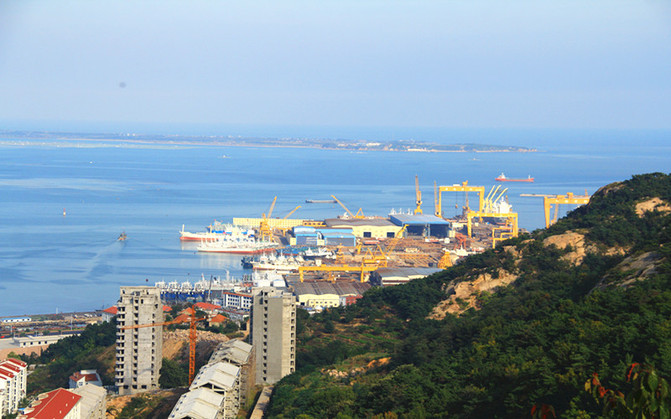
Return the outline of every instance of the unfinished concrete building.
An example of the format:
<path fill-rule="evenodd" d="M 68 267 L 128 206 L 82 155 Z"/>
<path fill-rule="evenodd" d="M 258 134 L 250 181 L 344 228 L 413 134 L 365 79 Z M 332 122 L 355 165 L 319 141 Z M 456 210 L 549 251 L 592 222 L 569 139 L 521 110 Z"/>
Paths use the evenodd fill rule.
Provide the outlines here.
<path fill-rule="evenodd" d="M 149 390 L 158 389 L 159 372 L 162 364 L 162 326 L 135 328 L 123 328 L 129 326 L 136 326 L 164 322 L 163 307 L 160 298 L 160 290 L 154 287 L 142 286 L 121 287 L 121 295 L 118 303 L 116 353 L 116 370 L 115 383 L 121 396 Z"/>
<path fill-rule="evenodd" d="M 272 288 L 262 288 L 258 294 L 254 296 L 251 327 L 252 343 L 254 347 L 256 360 L 256 384 L 266 383 L 271 384 L 276 382 L 285 376 L 294 372 L 295 368 L 296 344 L 296 301 L 294 296 L 290 293 Z"/>

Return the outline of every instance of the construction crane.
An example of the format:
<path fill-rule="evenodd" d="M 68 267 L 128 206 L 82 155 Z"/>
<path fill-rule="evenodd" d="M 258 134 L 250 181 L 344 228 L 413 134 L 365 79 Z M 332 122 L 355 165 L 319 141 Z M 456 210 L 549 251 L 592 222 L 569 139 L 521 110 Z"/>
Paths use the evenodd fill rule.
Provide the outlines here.
<path fill-rule="evenodd" d="M 543 203 L 546 228 L 548 228 L 557 221 L 560 204 L 583 205 L 589 203 L 590 197 L 585 190 L 585 195 L 575 195 L 570 192 L 565 195 L 537 194 L 522 194 L 519 196 L 528 197 L 543 197 L 544 201 Z M 551 220 L 551 210 L 553 205 L 555 205 L 554 217 Z"/>
<path fill-rule="evenodd" d="M 182 314 L 171 321 L 147 324 L 140 324 L 120 327 L 121 330 L 154 327 L 160 327 L 168 325 L 176 324 L 189 323 L 189 379 L 188 383 L 191 384 L 195 375 L 195 362 L 196 332 L 196 323 L 206 319 L 206 317 L 196 318 L 195 309 L 191 308 L 191 314 Z"/>
<path fill-rule="evenodd" d="M 416 174 L 415 178 L 415 182 L 416 200 L 416 209 L 414 210 L 414 214 L 421 214 L 423 213 L 421 208 L 422 202 L 421 196 L 421 192 L 419 188 L 418 176 Z"/>
<path fill-rule="evenodd" d="M 361 219 L 365 218 L 365 216 L 361 208 L 360 207 L 356 214 L 354 214 L 337 198 L 333 195 L 330 196 L 346 211 L 346 213 L 352 218 L 356 218 Z"/>
<path fill-rule="evenodd" d="M 384 251 L 378 243 L 377 250 L 380 254 L 375 254 L 369 250 L 366 256 L 363 260 L 363 263 L 369 265 L 376 264 L 380 267 L 388 267 L 389 256 L 393 251 L 402 237 L 407 228 L 407 225 L 404 225 L 394 236 L 385 247 Z"/>
<path fill-rule="evenodd" d="M 485 190 L 485 187 L 481 186 L 468 186 L 468 181 L 465 181 L 461 184 L 457 184 L 449 186 L 438 186 L 436 193 L 437 197 L 436 208 L 436 216 L 442 217 L 442 192 L 466 192 L 466 204 L 464 208 L 465 212 L 471 212 L 468 201 L 468 192 L 477 192 L 479 197 L 478 212 L 483 211 Z"/>

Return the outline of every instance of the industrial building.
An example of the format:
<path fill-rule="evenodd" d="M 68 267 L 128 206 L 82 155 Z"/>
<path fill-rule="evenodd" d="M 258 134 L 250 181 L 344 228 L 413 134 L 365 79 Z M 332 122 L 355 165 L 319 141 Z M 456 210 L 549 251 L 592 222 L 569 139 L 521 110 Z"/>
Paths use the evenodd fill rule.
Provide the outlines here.
<path fill-rule="evenodd" d="M 372 286 L 368 283 L 354 282 L 338 282 L 334 283 L 328 282 L 295 282 L 292 286 L 297 297 L 299 306 L 317 308 L 336 307 L 342 305 L 347 302 L 347 297 L 351 297 L 355 298 L 359 297 Z"/>
<path fill-rule="evenodd" d="M 401 227 L 405 226 L 408 234 L 412 236 L 433 237 L 442 238 L 449 237 L 452 226 L 450 222 L 434 215 L 414 214 L 392 214 L 390 217 L 390 222 L 397 226 Z"/>
<path fill-rule="evenodd" d="M 159 372 L 162 364 L 162 326 L 135 328 L 125 328 L 127 327 L 164 322 L 164 317 L 160 291 L 157 287 L 139 286 L 121 287 L 120 299 L 117 304 L 118 311 L 117 316 L 116 367 L 115 383 L 120 395 L 134 394 L 143 391 L 158 389 Z"/>
<path fill-rule="evenodd" d="M 251 331 L 252 343 L 255 348 L 256 368 L 256 384 L 273 384 L 285 376 L 294 372 L 296 357 L 296 299 L 291 293 L 271 288 L 263 287 L 254 297 L 252 312 Z"/>
<path fill-rule="evenodd" d="M 371 285 L 378 286 L 387 286 L 403 284 L 415 279 L 422 278 L 443 270 L 439 268 L 425 268 L 405 267 L 403 268 L 380 268 L 371 274 L 370 279 Z"/>
<path fill-rule="evenodd" d="M 333 218 L 324 220 L 327 227 L 332 228 L 344 229 L 346 228 L 351 229 L 353 236 L 360 238 L 370 238 L 381 239 L 395 237 L 397 233 L 401 230 L 401 227 L 393 223 L 389 219 L 383 218 Z"/>

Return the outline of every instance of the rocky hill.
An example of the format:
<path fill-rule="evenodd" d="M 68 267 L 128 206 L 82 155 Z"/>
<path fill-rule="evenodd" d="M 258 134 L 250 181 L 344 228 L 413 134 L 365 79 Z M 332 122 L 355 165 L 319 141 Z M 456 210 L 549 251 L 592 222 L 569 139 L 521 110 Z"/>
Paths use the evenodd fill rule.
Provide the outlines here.
<path fill-rule="evenodd" d="M 310 318 L 300 316 L 298 371 L 276 385 L 269 412 L 269 417 L 377 417 L 484 417 L 517 418 L 552 411 L 559 417 L 595 417 L 602 413 L 603 401 L 585 390 L 585 384 L 596 373 L 605 386 L 632 393 L 632 383 L 627 380 L 628 365 L 637 362 L 667 378 L 671 376 L 671 176 L 659 173 L 635 176 L 624 182 L 603 186 L 586 205 L 577 209 L 547 230 L 540 230 L 513 240 L 433 276 L 398 287 L 371 290 L 357 305 L 328 311 Z"/>

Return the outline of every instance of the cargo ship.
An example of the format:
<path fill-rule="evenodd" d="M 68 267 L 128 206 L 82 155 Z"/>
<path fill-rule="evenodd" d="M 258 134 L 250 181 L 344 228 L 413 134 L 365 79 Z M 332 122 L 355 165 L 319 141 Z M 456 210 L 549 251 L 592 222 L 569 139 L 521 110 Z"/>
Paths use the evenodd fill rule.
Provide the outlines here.
<path fill-rule="evenodd" d="M 517 178 L 519 179 L 511 178 L 507 178 L 504 173 L 502 173 L 496 178 L 495 179 L 496 181 L 505 182 L 534 182 L 534 178 L 529 175 L 527 178 Z"/>

